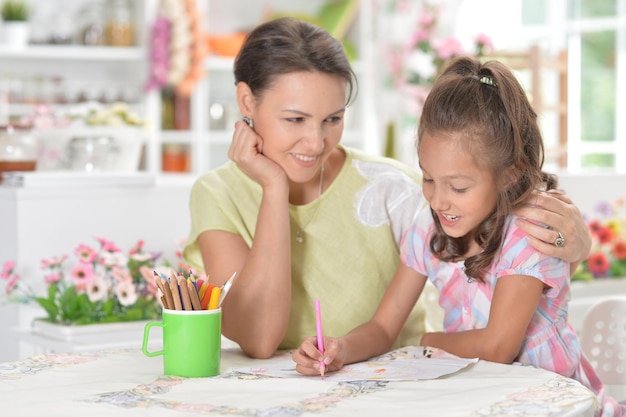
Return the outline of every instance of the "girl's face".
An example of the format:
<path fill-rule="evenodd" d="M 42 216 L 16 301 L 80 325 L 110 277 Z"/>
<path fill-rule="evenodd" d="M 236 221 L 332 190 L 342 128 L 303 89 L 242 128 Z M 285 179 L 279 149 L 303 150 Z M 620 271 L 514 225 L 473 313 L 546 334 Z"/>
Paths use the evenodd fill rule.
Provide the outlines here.
<path fill-rule="evenodd" d="M 425 134 L 421 141 L 419 151 L 419 160 L 423 175 L 423 189 L 425 197 L 438 217 L 445 233 L 449 236 L 457 238 L 473 233 L 476 228 L 495 208 L 498 196 L 498 189 L 496 178 L 488 171 L 478 166 L 473 157 L 459 142 L 464 139 L 458 134 L 434 135 Z"/>
<path fill-rule="evenodd" d="M 262 150 L 265 155 L 280 165 L 285 171 L 291 182 L 300 183 L 318 180 L 318 173 L 323 163 L 338 144 L 343 132 L 347 82 L 339 76 L 318 72 L 296 72 L 279 76 L 256 104 L 253 113 L 254 129 L 263 139 Z"/>

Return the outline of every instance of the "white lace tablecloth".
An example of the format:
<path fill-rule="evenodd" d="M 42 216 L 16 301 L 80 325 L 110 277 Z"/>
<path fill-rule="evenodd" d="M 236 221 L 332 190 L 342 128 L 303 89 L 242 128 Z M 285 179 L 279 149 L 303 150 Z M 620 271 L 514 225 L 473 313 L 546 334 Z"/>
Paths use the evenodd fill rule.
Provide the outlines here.
<path fill-rule="evenodd" d="M 266 361 L 247 358 L 235 346 L 222 349 L 222 375 L 212 378 L 187 379 L 163 375 L 162 357 L 147 358 L 137 349 L 110 350 L 84 353 L 59 353 L 36 355 L 21 361 L 0 363 L 0 408 L 2 415 L 47 416 L 98 416 L 111 415 L 117 417 L 152 416 L 256 416 L 260 417 L 337 416 L 469 416 L 593 416 L 597 405 L 593 394 L 577 382 L 544 370 L 518 365 L 505 365 L 482 361 L 473 364 L 453 374 L 430 380 L 394 382 L 382 381 L 334 382 L 316 377 L 303 379 L 277 378 L 239 373 L 233 369 L 268 365 L 272 359 Z"/>

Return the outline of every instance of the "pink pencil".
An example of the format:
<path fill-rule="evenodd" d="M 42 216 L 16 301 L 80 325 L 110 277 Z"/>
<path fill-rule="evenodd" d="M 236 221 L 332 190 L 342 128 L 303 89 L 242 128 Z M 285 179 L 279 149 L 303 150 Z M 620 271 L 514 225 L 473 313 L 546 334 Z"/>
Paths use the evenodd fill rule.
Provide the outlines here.
<path fill-rule="evenodd" d="M 316 323 L 317 337 L 317 341 L 318 349 L 323 355 L 324 351 L 324 346 L 322 328 L 320 300 L 315 300 Z M 324 379 L 325 365 L 324 361 L 320 361 L 320 370 L 322 379 Z"/>

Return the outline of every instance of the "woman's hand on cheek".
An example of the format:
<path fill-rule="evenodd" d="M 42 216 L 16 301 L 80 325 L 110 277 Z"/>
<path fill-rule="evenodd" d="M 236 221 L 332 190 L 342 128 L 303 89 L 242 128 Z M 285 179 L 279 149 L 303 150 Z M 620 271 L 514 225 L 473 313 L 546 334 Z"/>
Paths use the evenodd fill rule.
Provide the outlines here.
<path fill-rule="evenodd" d="M 237 121 L 235 124 L 235 129 L 230 147 L 228 153 L 228 157 L 247 175 L 262 186 L 270 184 L 276 181 L 284 181 L 286 184 L 286 175 L 283 169 L 279 165 L 263 154 L 263 138 L 259 135 L 243 121 Z"/>

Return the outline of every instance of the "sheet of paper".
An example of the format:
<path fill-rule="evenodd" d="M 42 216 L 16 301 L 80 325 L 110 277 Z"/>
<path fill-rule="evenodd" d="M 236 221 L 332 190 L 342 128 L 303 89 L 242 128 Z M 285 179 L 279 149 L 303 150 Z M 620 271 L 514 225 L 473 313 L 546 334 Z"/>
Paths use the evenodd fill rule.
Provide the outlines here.
<path fill-rule="evenodd" d="M 325 379 L 332 382 L 339 382 L 363 380 L 400 381 L 433 379 L 456 372 L 479 360 L 478 358 L 466 359 L 457 357 L 439 349 L 416 346 L 411 346 L 398 349 L 367 361 L 348 365 L 338 371 L 327 373 Z M 236 372 L 282 378 L 311 378 L 298 373 L 295 369 L 295 364 L 291 358 L 291 352 L 285 352 L 277 355 L 267 362 L 267 366 L 251 368 L 240 368 L 233 370 Z"/>

